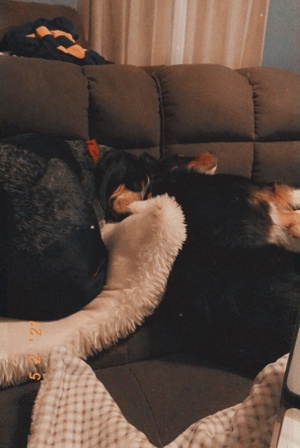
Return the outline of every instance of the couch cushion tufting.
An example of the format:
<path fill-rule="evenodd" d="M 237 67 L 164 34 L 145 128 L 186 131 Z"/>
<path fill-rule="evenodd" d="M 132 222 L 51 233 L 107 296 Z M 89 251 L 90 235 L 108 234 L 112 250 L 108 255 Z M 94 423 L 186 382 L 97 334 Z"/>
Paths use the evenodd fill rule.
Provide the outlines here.
<path fill-rule="evenodd" d="M 88 97 L 87 82 L 79 67 L 69 63 L 31 58 L 32 59 L 3 56 L 0 60 L 0 96 L 1 100 L 0 123 L 0 130 L 1 136 L 6 136 L 24 133 L 45 133 L 64 138 L 77 139 L 88 139 Z M 12 102 L 12 98 L 17 99 Z"/>
<path fill-rule="evenodd" d="M 255 143 L 255 149 L 253 171 L 253 180 L 261 182 L 280 182 L 298 186 L 300 185 L 300 141 L 291 142 L 283 141 L 281 142 L 259 142 Z"/>
<path fill-rule="evenodd" d="M 173 66 L 161 69 L 156 72 L 156 76 L 160 85 L 163 119 L 166 145 L 178 143 L 194 143 L 206 141 L 251 141 L 254 137 L 252 90 L 247 80 L 234 71 L 228 68 L 209 64 L 200 64 L 198 65 L 191 65 Z"/>
<path fill-rule="evenodd" d="M 263 141 L 275 141 L 282 140 L 291 141 L 300 139 L 300 105 L 298 99 L 300 96 L 300 85 L 299 76 L 295 73 L 286 71 L 260 67 L 260 68 L 241 69 L 238 72 L 244 76 L 249 82 L 253 90 L 253 94 L 255 121 L 255 128 L 256 140 Z"/>
<path fill-rule="evenodd" d="M 159 102 L 154 80 L 140 67 L 109 65 L 100 67 L 87 66 L 83 68 L 83 72 L 88 79 L 90 94 L 90 134 L 92 138 L 96 138 L 100 143 L 122 149 L 146 149 L 156 147 L 156 155 L 159 155 L 160 133 Z"/>

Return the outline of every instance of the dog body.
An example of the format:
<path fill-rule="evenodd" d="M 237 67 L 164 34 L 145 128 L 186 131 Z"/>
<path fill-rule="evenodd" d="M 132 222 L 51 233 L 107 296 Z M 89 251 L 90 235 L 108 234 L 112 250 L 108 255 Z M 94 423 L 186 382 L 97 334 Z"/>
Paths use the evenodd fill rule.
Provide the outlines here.
<path fill-rule="evenodd" d="M 216 167 L 216 159 L 212 155 L 206 154 L 193 158 L 173 156 L 159 161 L 145 155 L 140 159 L 144 164 L 142 179 L 145 174 L 152 180 L 147 194 L 157 195 L 167 193 L 175 198 L 182 208 L 185 215 L 187 227 L 187 239 L 173 266 L 162 303 L 154 316 L 166 316 L 177 334 L 203 357 L 223 368 L 230 368 L 245 374 L 255 374 L 266 364 L 275 360 L 289 350 L 297 312 L 300 302 L 298 285 L 291 279 L 296 277 L 295 265 L 298 255 L 289 250 L 292 235 L 300 236 L 300 216 L 297 210 L 300 204 L 300 191 L 284 185 L 261 185 L 239 176 L 217 174 L 212 176 Z M 124 164 L 130 164 L 134 156 L 129 156 Z M 121 177 L 116 181 L 123 184 Z M 114 192 L 118 188 L 115 183 Z M 111 162 L 114 156 L 111 152 Z"/>
<path fill-rule="evenodd" d="M 194 171 L 176 170 L 168 174 L 152 185 L 153 196 L 165 192 L 175 197 L 185 213 L 187 228 L 187 240 L 172 269 L 161 311 L 171 317 L 175 330 L 184 337 L 187 343 L 212 362 L 216 361 L 223 366 L 244 372 L 256 374 L 263 366 L 289 351 L 296 317 L 300 302 L 299 284 L 295 285 L 294 278 L 298 255 L 290 251 L 291 234 L 299 234 L 299 212 L 291 209 L 299 206 L 299 190 L 282 185 L 258 185 L 240 176 L 222 175 L 208 176 Z"/>
<path fill-rule="evenodd" d="M 1 208 L 0 227 L 0 301 L 1 316 L 32 320 L 54 320 L 64 317 L 77 311 L 93 299 L 101 290 L 105 281 L 107 265 L 107 252 L 101 237 L 98 224 L 100 212 L 95 196 L 94 165 L 83 142 L 68 142 L 45 135 L 28 134 L 0 140 L 0 204 Z"/>
<path fill-rule="evenodd" d="M 214 176 L 208 176 L 193 170 L 180 169 L 170 172 L 163 178 L 152 180 L 152 195 L 167 193 L 175 197 L 184 210 L 188 224 L 196 232 L 201 228 L 202 236 L 205 228 L 208 238 L 211 233 L 216 244 L 229 248 L 246 246 L 253 247 L 270 244 L 289 246 L 291 235 L 300 236 L 300 212 L 293 209 L 300 206 L 300 190 L 291 188 L 285 185 L 263 185 L 257 184 L 246 178 L 238 176 L 218 174 Z"/>

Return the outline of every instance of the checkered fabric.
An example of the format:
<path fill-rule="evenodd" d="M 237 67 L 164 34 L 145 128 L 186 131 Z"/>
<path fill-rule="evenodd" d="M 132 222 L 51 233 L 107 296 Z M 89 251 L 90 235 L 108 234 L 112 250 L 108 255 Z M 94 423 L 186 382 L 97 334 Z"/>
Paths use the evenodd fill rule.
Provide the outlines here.
<path fill-rule="evenodd" d="M 265 367 L 256 378 L 254 382 L 248 397 L 242 403 L 214 414 L 199 421 L 192 425 L 173 442 L 167 446 L 170 448 L 269 448 L 271 440 L 274 425 L 279 408 L 281 393 L 281 389 L 287 361 L 288 354 L 276 362 Z"/>
<path fill-rule="evenodd" d="M 126 421 L 119 408 L 106 390 L 102 383 L 98 381 L 92 369 L 81 359 L 74 356 L 63 347 L 52 352 L 50 356 L 48 371 L 43 380 L 35 403 L 31 428 L 31 435 L 28 442 L 28 448 L 42 448 L 46 447 L 69 448 L 93 448 L 126 447 L 139 448 L 151 446 L 146 437 Z"/>
<path fill-rule="evenodd" d="M 28 448 L 42 448 L 46 447 L 69 448 L 149 448 L 153 446 L 146 437 L 126 420 L 119 408 L 92 370 L 84 361 L 74 356 L 65 348 L 61 347 L 53 351 L 50 356 L 48 371 L 42 383 L 35 403 L 29 440 Z M 286 366 L 287 355 L 275 363 L 269 365 L 257 376 L 249 395 L 244 402 L 203 419 L 192 425 L 165 448 L 247 448 L 260 448 L 269 447 L 273 428 L 280 401 L 281 386 Z"/>

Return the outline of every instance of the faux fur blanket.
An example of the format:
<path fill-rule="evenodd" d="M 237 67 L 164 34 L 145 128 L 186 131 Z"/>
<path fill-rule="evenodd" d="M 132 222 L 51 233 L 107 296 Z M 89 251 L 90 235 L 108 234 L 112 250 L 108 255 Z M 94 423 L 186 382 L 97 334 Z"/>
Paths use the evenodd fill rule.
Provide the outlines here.
<path fill-rule="evenodd" d="M 31 433 L 29 439 L 28 448 L 44 448 L 48 447 L 67 448 L 106 448 L 110 447 L 119 448 L 154 448 L 145 435 L 139 431 L 126 420 L 121 411 L 101 382 L 99 382 L 91 368 L 85 362 L 74 356 L 63 347 L 51 353 L 48 371 L 46 376 L 42 383 L 34 406 Z M 282 383 L 287 361 L 287 355 L 273 364 L 268 365 L 256 378 L 248 397 L 241 403 L 196 422 L 165 448 L 269 448 L 274 425 L 279 407 Z"/>
<path fill-rule="evenodd" d="M 80 311 L 66 318 L 57 321 L 45 322 L 20 321 L 4 318 L 0 319 L 0 384 L 4 386 L 28 379 L 29 375 L 35 379 L 39 379 L 47 367 L 49 354 L 54 346 L 64 346 L 74 355 L 83 359 L 110 346 L 134 331 L 143 321 L 146 316 L 151 314 L 161 300 L 172 265 L 186 237 L 184 217 L 181 209 L 173 198 L 164 195 L 142 202 L 136 202 L 131 205 L 131 215 L 120 223 L 106 224 L 102 230 L 103 239 L 108 249 L 109 255 L 108 275 L 104 289 L 96 298 Z"/>

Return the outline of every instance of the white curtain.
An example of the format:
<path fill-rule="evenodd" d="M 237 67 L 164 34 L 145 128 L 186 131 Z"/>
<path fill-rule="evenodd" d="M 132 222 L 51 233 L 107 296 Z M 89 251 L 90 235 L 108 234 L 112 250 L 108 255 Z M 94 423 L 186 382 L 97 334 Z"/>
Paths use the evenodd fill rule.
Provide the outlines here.
<path fill-rule="evenodd" d="M 249 66 L 256 66 L 261 64 L 269 0 L 78 0 L 78 9 L 84 21 L 86 36 L 92 48 L 100 53 L 107 59 L 117 63 L 141 65 L 145 66 L 150 65 L 192 63 L 217 63 L 233 68 Z"/>

